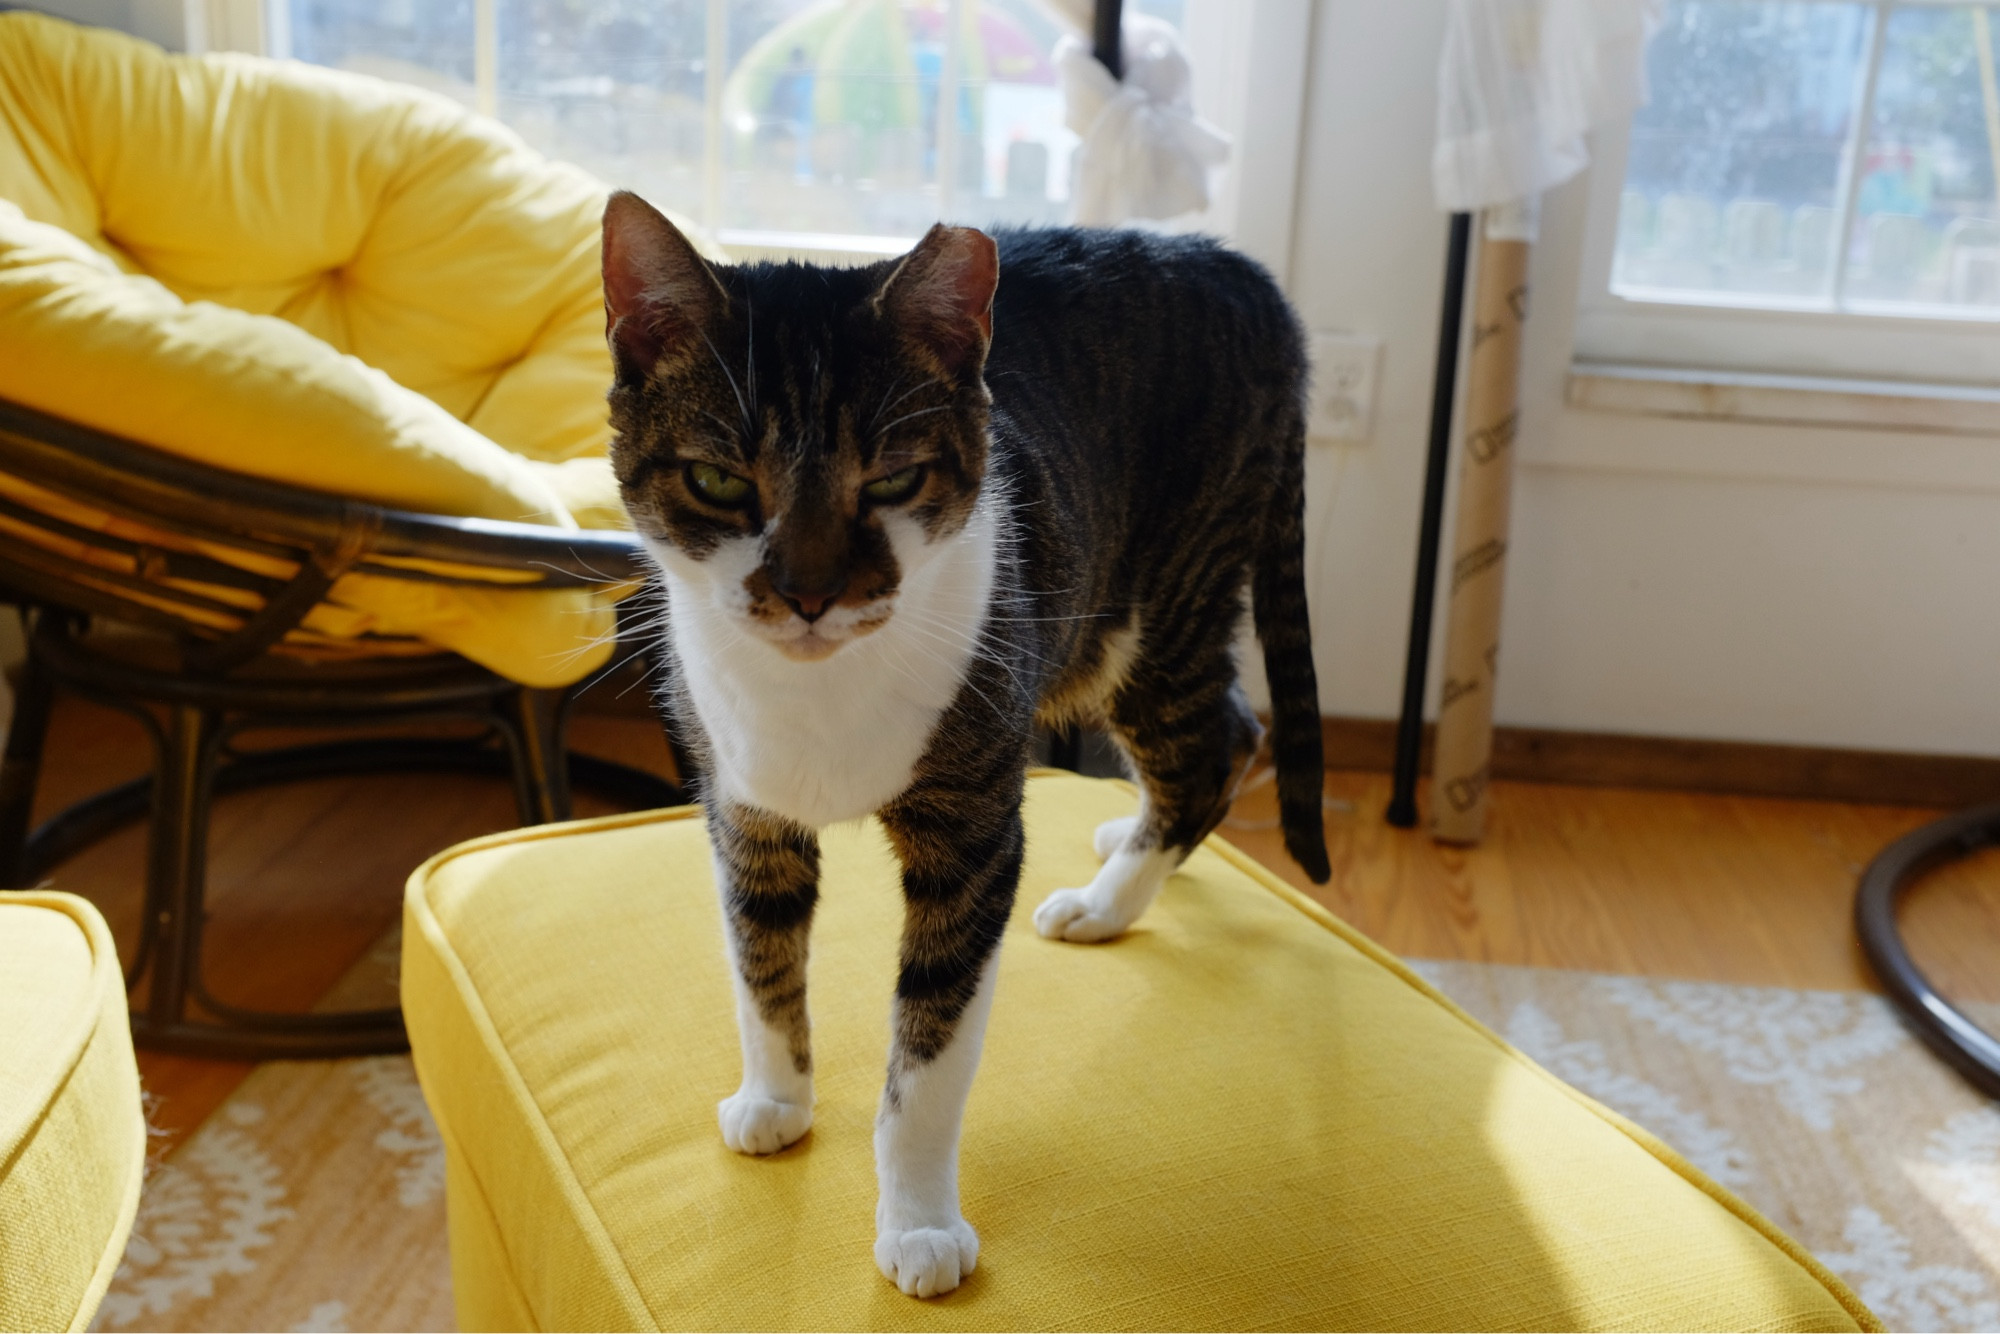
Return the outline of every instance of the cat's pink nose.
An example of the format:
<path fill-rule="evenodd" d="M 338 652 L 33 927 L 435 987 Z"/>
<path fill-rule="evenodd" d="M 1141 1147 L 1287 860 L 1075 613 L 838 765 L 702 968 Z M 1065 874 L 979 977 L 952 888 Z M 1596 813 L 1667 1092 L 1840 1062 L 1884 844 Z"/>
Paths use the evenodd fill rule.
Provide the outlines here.
<path fill-rule="evenodd" d="M 832 596 L 799 593 L 783 595 L 787 601 L 802 618 L 810 622 L 819 618 L 833 599 Z"/>
<path fill-rule="evenodd" d="M 809 623 L 818 619 L 847 591 L 850 580 L 846 570 L 825 570 L 803 575 L 794 572 L 772 571 L 771 587 L 798 615 Z"/>

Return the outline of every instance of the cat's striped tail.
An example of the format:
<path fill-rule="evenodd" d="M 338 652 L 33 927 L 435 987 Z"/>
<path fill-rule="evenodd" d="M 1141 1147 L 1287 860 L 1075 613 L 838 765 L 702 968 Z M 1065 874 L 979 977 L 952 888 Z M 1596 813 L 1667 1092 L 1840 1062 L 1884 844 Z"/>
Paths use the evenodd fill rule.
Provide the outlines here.
<path fill-rule="evenodd" d="M 1263 651 L 1272 707 L 1272 748 L 1285 847 L 1314 883 L 1325 883 L 1332 874 L 1325 842 L 1323 815 L 1324 752 L 1305 583 L 1304 488 L 1305 425 L 1302 410 L 1290 411 L 1279 449 L 1274 505 L 1268 514 L 1253 574 L 1253 619 Z"/>

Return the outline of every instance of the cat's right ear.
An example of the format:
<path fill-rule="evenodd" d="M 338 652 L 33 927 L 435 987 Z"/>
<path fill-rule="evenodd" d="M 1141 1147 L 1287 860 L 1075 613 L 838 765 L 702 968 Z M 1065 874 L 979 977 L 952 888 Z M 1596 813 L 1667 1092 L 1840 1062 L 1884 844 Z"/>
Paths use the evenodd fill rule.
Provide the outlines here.
<path fill-rule="evenodd" d="M 997 243 L 976 228 L 934 224 L 913 250 L 898 263 L 873 298 L 873 304 L 908 337 L 930 352 L 949 375 L 978 370 L 985 358 L 992 333 L 992 308 L 998 277 Z"/>
<path fill-rule="evenodd" d="M 603 218 L 602 269 L 607 321 L 606 333 L 620 380 L 640 380 L 652 372 L 660 360 L 687 340 L 701 335 L 726 309 L 727 297 L 714 271 L 673 223 L 636 194 L 617 190 L 608 199 Z"/>

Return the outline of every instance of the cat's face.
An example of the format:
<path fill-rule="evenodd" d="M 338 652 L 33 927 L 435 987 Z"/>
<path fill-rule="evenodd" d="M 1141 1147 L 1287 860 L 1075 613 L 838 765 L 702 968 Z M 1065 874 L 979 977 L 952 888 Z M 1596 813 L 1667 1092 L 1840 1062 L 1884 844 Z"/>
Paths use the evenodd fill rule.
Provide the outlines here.
<path fill-rule="evenodd" d="M 998 259 L 992 239 L 970 228 L 935 227 L 909 255 L 863 269 L 709 265 L 670 222 L 636 196 L 620 192 L 606 204 L 603 254 L 608 336 L 617 372 L 611 394 L 612 460 L 632 522 L 685 596 L 705 599 L 730 622 L 796 660 L 817 660 L 882 627 L 895 614 L 898 592 L 963 527 L 974 509 L 985 473 L 988 396 L 982 378 Z"/>

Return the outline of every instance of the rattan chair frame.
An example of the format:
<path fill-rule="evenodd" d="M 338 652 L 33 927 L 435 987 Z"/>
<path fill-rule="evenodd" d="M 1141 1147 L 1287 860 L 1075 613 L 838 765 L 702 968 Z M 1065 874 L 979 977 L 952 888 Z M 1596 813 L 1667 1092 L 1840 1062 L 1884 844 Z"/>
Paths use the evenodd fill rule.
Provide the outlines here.
<path fill-rule="evenodd" d="M 0 471 L 147 529 L 292 564 L 290 577 L 265 576 L 201 553 L 95 532 L 0 496 L 0 597 L 22 607 L 30 643 L 0 770 L 0 886 L 22 888 L 122 826 L 149 820 L 148 869 L 139 937 L 126 968 L 129 987 L 147 979 L 145 1003 L 132 1011 L 135 1042 L 150 1048 L 238 1060 L 358 1055 L 407 1048 L 399 1010 L 279 1015 L 231 1004 L 210 992 L 203 967 L 208 819 L 216 795 L 256 786 L 358 772 L 447 770 L 511 777 L 523 825 L 569 818 L 572 782 L 639 809 L 681 803 L 681 788 L 655 775 L 565 749 L 571 705 L 612 667 L 565 689 L 526 688 L 455 655 L 375 656 L 308 666 L 282 658 L 281 644 L 342 575 L 355 572 L 492 589 L 488 569 L 510 589 L 561 589 L 635 583 L 643 575 L 642 550 L 633 535 L 414 513 L 235 474 L 0 400 Z M 155 753 L 152 773 L 79 802 L 29 829 L 52 706 L 58 690 L 72 692 L 140 719 Z M 372 737 L 269 749 L 245 749 L 238 739 L 258 729 L 434 730 L 442 722 L 472 729 L 467 737 Z M 90 631 L 108 622 L 153 632 L 172 643 L 174 660 L 163 666 L 99 648 Z M 105 566 L 80 563 L 22 535 L 25 526 L 108 553 Z M 189 582 L 254 593 L 262 605 L 244 609 L 185 586 Z M 469 573 L 409 568 L 411 559 L 446 564 Z M 642 651 L 636 635 L 618 657 Z"/>

